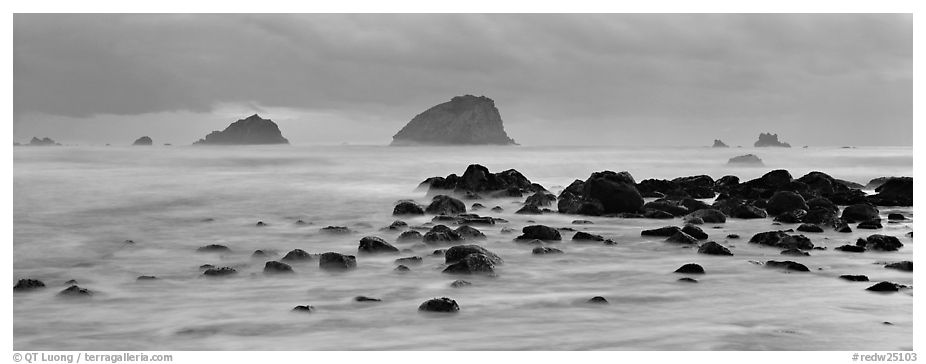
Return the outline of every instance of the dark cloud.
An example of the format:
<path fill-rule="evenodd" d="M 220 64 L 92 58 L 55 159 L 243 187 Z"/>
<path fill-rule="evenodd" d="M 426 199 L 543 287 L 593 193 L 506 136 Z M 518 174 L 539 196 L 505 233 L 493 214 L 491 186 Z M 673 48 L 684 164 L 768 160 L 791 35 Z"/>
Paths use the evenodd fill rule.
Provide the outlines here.
<path fill-rule="evenodd" d="M 364 134 L 399 128 L 415 114 L 454 95 L 469 93 L 495 98 L 510 134 L 520 142 L 551 144 L 709 144 L 714 137 L 738 140 L 732 144 L 749 144 L 761 130 L 778 131 L 794 144 L 911 144 L 912 134 L 912 16 L 903 14 L 753 15 L 719 14 L 678 15 L 672 14 L 551 14 L 510 15 L 444 14 L 340 15 L 16 14 L 14 18 L 14 101 L 17 135 L 31 131 L 29 125 L 41 117 L 74 123 L 120 115 L 125 119 L 160 113 L 214 114 L 223 105 L 235 104 L 252 109 L 288 108 L 314 115 L 331 115 L 356 131 L 356 140 L 388 142 L 391 135 Z M 379 123 L 374 129 L 356 128 L 365 123 Z M 312 135 L 302 140 L 325 140 L 325 136 Z M 175 132 L 196 135 L 200 129 Z"/>

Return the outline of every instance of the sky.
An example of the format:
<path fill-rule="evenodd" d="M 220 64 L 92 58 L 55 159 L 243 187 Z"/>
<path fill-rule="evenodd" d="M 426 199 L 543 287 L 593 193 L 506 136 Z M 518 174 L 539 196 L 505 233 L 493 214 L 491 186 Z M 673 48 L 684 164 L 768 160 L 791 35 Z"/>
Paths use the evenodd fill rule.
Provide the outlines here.
<path fill-rule="evenodd" d="M 912 145 L 912 15 L 906 14 L 14 14 L 14 140 L 22 142 L 45 135 L 65 144 L 127 144 L 145 134 L 159 143 L 187 144 L 254 113 L 275 121 L 292 144 L 388 144 L 395 133 L 418 113 L 461 94 L 494 98 L 509 135 L 522 145 L 710 145 L 717 138 L 732 146 L 751 146 L 760 132 L 773 132 L 794 146 Z"/>

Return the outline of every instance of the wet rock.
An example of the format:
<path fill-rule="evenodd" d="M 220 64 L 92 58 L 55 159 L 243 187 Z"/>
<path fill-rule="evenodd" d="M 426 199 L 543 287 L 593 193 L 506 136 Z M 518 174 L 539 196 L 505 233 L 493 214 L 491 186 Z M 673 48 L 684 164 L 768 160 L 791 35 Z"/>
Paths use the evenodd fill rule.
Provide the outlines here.
<path fill-rule="evenodd" d="M 715 148 L 728 148 L 729 146 L 725 144 L 725 143 L 718 139 L 715 139 L 712 147 Z"/>
<path fill-rule="evenodd" d="M 136 281 L 146 281 L 157 280 L 158 278 L 154 276 L 146 275 L 141 275 L 136 278 Z"/>
<path fill-rule="evenodd" d="M 211 276 L 215 277 L 222 276 L 228 276 L 236 274 L 238 272 L 234 268 L 226 267 L 222 267 L 218 268 L 210 268 L 204 271 L 204 276 Z"/>
<path fill-rule="evenodd" d="M 801 232 L 805 232 L 822 233 L 823 229 L 820 227 L 816 225 L 812 224 L 808 224 L 804 223 L 806 224 L 801 224 L 796 230 Z"/>
<path fill-rule="evenodd" d="M 454 231 L 465 239 L 473 239 L 477 240 L 482 239 L 486 239 L 486 236 L 479 230 L 469 226 L 463 225 L 454 230 Z"/>
<path fill-rule="evenodd" d="M 810 256 L 810 254 L 799 249 L 786 249 L 788 250 L 784 250 L 779 254 L 783 255 L 790 256 Z"/>
<path fill-rule="evenodd" d="M 603 297 L 599 296 L 595 296 L 588 300 L 586 303 L 593 304 L 608 304 L 609 302 Z"/>
<path fill-rule="evenodd" d="M 351 230 L 346 227 L 342 226 L 327 226 L 320 229 L 320 232 L 324 233 L 333 234 L 346 234 L 351 233 Z"/>
<path fill-rule="evenodd" d="M 685 264 L 673 272 L 676 273 L 693 274 L 704 274 L 705 272 L 702 266 L 698 264 L 693 263 Z"/>
<path fill-rule="evenodd" d="M 737 234 L 728 234 L 727 237 L 729 239 L 738 239 L 741 237 Z"/>
<path fill-rule="evenodd" d="M 743 204 L 738 205 L 740 206 L 734 207 L 731 211 L 731 217 L 742 219 L 751 219 L 766 218 L 768 215 L 765 210 L 759 208 L 751 205 Z"/>
<path fill-rule="evenodd" d="M 537 247 L 532 250 L 532 254 L 536 255 L 553 254 L 561 254 L 565 253 L 562 250 L 554 248 L 546 247 Z"/>
<path fill-rule="evenodd" d="M 265 223 L 262 221 L 258 221 L 255 225 L 255 226 L 260 227 L 268 226 L 269 225 Z"/>
<path fill-rule="evenodd" d="M 698 240 L 703 240 L 708 238 L 708 234 L 707 234 L 700 228 L 694 225 L 687 224 L 680 230 L 684 233 L 689 235 L 694 238 Z"/>
<path fill-rule="evenodd" d="M 534 205 L 528 205 L 525 205 L 514 213 L 518 214 L 539 215 L 543 213 L 543 211 L 538 206 Z"/>
<path fill-rule="evenodd" d="M 294 249 L 286 254 L 280 261 L 297 262 L 308 261 L 312 260 L 312 255 L 301 249 Z"/>
<path fill-rule="evenodd" d="M 898 292 L 901 288 L 905 288 L 906 286 L 901 284 L 884 281 L 882 281 L 865 289 L 869 291 L 882 292 Z"/>
<path fill-rule="evenodd" d="M 515 240 L 530 240 L 537 239 L 547 241 L 556 241 L 561 240 L 561 236 L 558 230 L 544 225 L 530 225 L 522 228 L 522 235 L 518 236 Z"/>
<path fill-rule="evenodd" d="M 468 244 L 470 245 L 459 245 L 451 247 L 444 252 L 445 259 L 445 263 L 449 264 L 457 262 L 471 254 L 482 254 L 489 258 L 493 264 L 502 264 L 503 260 L 496 254 L 478 245 Z"/>
<path fill-rule="evenodd" d="M 572 240 L 581 241 L 603 241 L 606 239 L 600 235 L 596 235 L 579 231 L 581 232 L 577 232 L 573 235 Z"/>
<path fill-rule="evenodd" d="M 300 306 L 296 306 L 291 310 L 295 312 L 306 313 L 310 313 L 314 311 L 315 310 L 314 306 L 308 305 L 298 305 Z"/>
<path fill-rule="evenodd" d="M 394 271 L 399 272 L 406 272 L 411 271 L 411 269 L 405 265 L 399 265 L 394 268 Z"/>
<path fill-rule="evenodd" d="M 388 226 L 383 229 L 384 230 L 403 230 L 407 228 L 408 226 L 409 225 L 405 222 L 400 220 L 396 220 Z"/>
<path fill-rule="evenodd" d="M 492 259 L 484 254 L 478 253 L 473 253 L 467 255 L 458 261 L 446 267 L 443 271 L 443 273 L 452 274 L 483 274 L 494 275 L 494 269 L 495 265 Z"/>
<path fill-rule="evenodd" d="M 861 253 L 866 251 L 867 249 L 866 248 L 862 246 L 850 245 L 841 245 L 843 246 L 836 247 L 835 250 L 844 251 L 844 252 Z"/>
<path fill-rule="evenodd" d="M 153 140 L 150 137 L 146 136 L 142 136 L 135 140 L 132 145 L 135 146 L 150 146 L 153 144 Z"/>
<path fill-rule="evenodd" d="M 439 214 L 454 215 L 467 212 L 465 205 L 462 201 L 446 195 L 438 195 L 433 197 L 431 204 L 424 210 L 428 213 L 437 215 Z"/>
<path fill-rule="evenodd" d="M 900 262 L 890 263 L 884 266 L 885 268 L 894 269 L 911 272 L 913 271 L 913 262 L 911 261 L 902 261 Z"/>
<path fill-rule="evenodd" d="M 548 206 L 552 206 L 556 201 L 556 196 L 547 192 L 540 191 L 542 192 L 537 192 L 530 196 L 525 200 L 525 205 L 531 205 L 541 207 Z"/>
<path fill-rule="evenodd" d="M 708 242 L 704 243 L 699 247 L 698 252 L 699 254 L 715 255 L 732 256 L 733 254 L 729 249 L 713 241 Z"/>
<path fill-rule="evenodd" d="M 667 242 L 681 244 L 694 244 L 698 241 L 695 238 L 683 232 L 679 231 L 666 239 L 665 241 Z"/>
<path fill-rule="evenodd" d="M 197 252 L 230 252 L 230 250 L 227 246 L 218 244 L 212 244 L 204 246 L 203 246 L 197 249 Z"/>
<path fill-rule="evenodd" d="M 654 236 L 669 237 L 674 235 L 677 233 L 681 232 L 681 229 L 675 226 L 666 226 L 656 229 L 644 230 L 641 232 L 641 236 Z"/>
<path fill-rule="evenodd" d="M 47 286 L 42 281 L 33 279 L 20 279 L 17 283 L 13 288 L 14 291 L 28 291 L 43 288 Z"/>
<path fill-rule="evenodd" d="M 562 213 L 580 214 L 596 216 L 606 214 L 628 212 L 633 213 L 641 211 L 644 203 L 643 198 L 637 188 L 632 176 L 627 172 L 602 171 L 593 173 L 586 181 L 576 181 L 565 189 L 558 198 L 558 210 Z"/>
<path fill-rule="evenodd" d="M 253 258 L 260 258 L 267 257 L 269 254 L 263 250 L 258 249 L 253 252 L 251 256 Z"/>
<path fill-rule="evenodd" d="M 765 263 L 766 267 L 774 268 L 778 268 L 790 271 L 807 272 L 811 271 L 804 265 L 793 261 L 778 261 L 770 260 Z"/>
<path fill-rule="evenodd" d="M 794 224 L 797 223 L 802 223 L 807 214 L 807 211 L 802 209 L 797 209 L 795 210 L 787 211 L 780 214 L 775 217 L 774 221 L 784 223 Z"/>
<path fill-rule="evenodd" d="M 695 279 L 688 277 L 682 277 L 684 278 L 680 278 L 676 281 L 687 283 L 697 283 L 699 282 Z"/>
<path fill-rule="evenodd" d="M 805 223 L 833 225 L 838 222 L 838 217 L 836 212 L 822 208 L 813 208 L 807 212 L 801 220 Z"/>
<path fill-rule="evenodd" d="M 455 288 L 460 288 L 473 285 L 472 284 L 472 283 L 468 281 L 462 280 L 454 280 L 450 285 L 450 287 Z"/>
<path fill-rule="evenodd" d="M 395 253 L 399 252 L 399 249 L 380 238 L 375 236 L 366 236 L 361 239 L 358 248 L 358 252 L 367 254 L 384 253 Z"/>
<path fill-rule="evenodd" d="M 699 218 L 706 223 L 724 223 L 726 220 L 726 216 L 721 211 L 714 209 L 704 209 L 695 211 L 685 216 L 686 219 L 691 218 Z"/>
<path fill-rule="evenodd" d="M 407 265 L 417 265 L 422 263 L 423 262 L 423 258 L 419 256 L 411 256 L 413 257 L 408 257 L 396 259 L 395 262 L 396 264 Z"/>
<path fill-rule="evenodd" d="M 852 230 L 849 226 L 849 225 L 844 222 L 838 221 L 840 222 L 835 223 L 834 225 L 834 229 L 836 232 L 845 233 L 850 233 L 853 231 Z"/>
<path fill-rule="evenodd" d="M 448 249 L 437 249 L 433 251 L 431 255 L 434 256 L 444 256 L 447 250 Z"/>
<path fill-rule="evenodd" d="M 210 269 L 211 268 L 215 268 L 215 266 L 211 264 L 204 264 L 198 267 L 202 270 Z M 65 283 L 68 284 L 76 284 L 76 281 L 72 283 L 71 281 Z"/>
<path fill-rule="evenodd" d="M 891 213 L 889 214 L 888 215 L 888 220 L 891 221 L 901 221 L 906 220 L 906 218 L 903 214 L 897 213 Z"/>
<path fill-rule="evenodd" d="M 658 200 L 649 202 L 644 204 L 643 208 L 647 210 L 654 210 L 663 212 L 668 213 L 672 216 L 682 216 L 687 214 L 690 212 L 688 208 L 680 204 L 680 201 L 675 201 L 667 200 L 661 199 L 663 200 Z"/>
<path fill-rule="evenodd" d="M 878 234 L 871 235 L 866 239 L 859 239 L 856 245 L 863 246 L 868 249 L 872 250 L 891 251 L 895 251 L 904 246 L 896 237 Z"/>
<path fill-rule="evenodd" d="M 867 204 L 854 204 L 856 205 L 847 206 L 842 212 L 841 218 L 847 222 L 854 222 L 865 221 L 875 219 L 879 219 L 879 210 L 874 206 Z"/>
<path fill-rule="evenodd" d="M 880 219 L 872 219 L 874 220 L 870 220 L 859 223 L 857 226 L 858 229 L 879 229 L 883 228 Z"/>
<path fill-rule="evenodd" d="M 285 263 L 274 261 L 267 261 L 263 270 L 264 273 L 272 274 L 285 273 L 294 273 L 293 268 L 289 265 Z"/>
<path fill-rule="evenodd" d="M 445 297 L 439 298 L 434 298 L 427 301 L 421 304 L 418 309 L 419 311 L 436 312 L 443 312 L 447 313 L 458 312 L 460 308 L 456 301 L 452 299 Z"/>
<path fill-rule="evenodd" d="M 71 285 L 71 286 L 59 292 L 57 296 L 66 297 L 89 297 L 95 293 L 85 288 L 82 288 L 76 285 Z"/>
<path fill-rule="evenodd" d="M 354 301 L 359 302 L 381 302 L 382 300 L 377 298 L 373 298 L 365 296 L 356 296 L 354 299 Z"/>
<path fill-rule="evenodd" d="M 850 281 L 866 281 L 864 282 L 870 281 L 868 277 L 864 275 L 840 275 L 839 278 Z"/>
<path fill-rule="evenodd" d="M 356 268 L 356 257 L 352 255 L 346 255 L 334 252 L 327 252 L 319 255 L 319 268 L 330 271 L 342 271 Z"/>
<path fill-rule="evenodd" d="M 656 210 L 646 210 L 643 215 L 644 218 L 655 219 L 671 219 L 675 216 L 670 213 L 662 211 Z"/>
<path fill-rule="evenodd" d="M 764 245 L 776 247 L 784 249 L 795 249 L 808 250 L 813 249 L 814 245 L 809 239 L 802 235 L 790 235 L 782 231 L 770 231 L 768 232 L 758 233 L 751 238 L 749 242 Z"/>
<path fill-rule="evenodd" d="M 587 220 L 573 220 L 572 223 L 573 224 L 579 225 L 588 224 L 595 224 L 591 221 Z"/>
<path fill-rule="evenodd" d="M 398 236 L 397 241 L 402 242 L 418 241 L 422 241 L 422 234 L 419 232 L 414 230 L 410 230 L 402 233 Z"/>
<path fill-rule="evenodd" d="M 876 194 L 868 199 L 880 206 L 913 206 L 913 177 L 891 177 L 875 189 Z"/>
<path fill-rule="evenodd" d="M 790 191 L 776 191 L 768 201 L 765 210 L 771 215 L 776 216 L 786 212 L 800 209 L 801 210 L 808 210 L 809 208 L 804 199 L 801 195 Z"/>
<path fill-rule="evenodd" d="M 463 240 L 463 237 L 455 231 L 444 225 L 436 225 L 423 236 L 423 241 L 428 244 L 439 244 L 456 242 Z"/>
<path fill-rule="evenodd" d="M 503 208 L 499 206 L 496 206 L 491 209 L 492 212 L 503 212 L 504 210 Z"/>

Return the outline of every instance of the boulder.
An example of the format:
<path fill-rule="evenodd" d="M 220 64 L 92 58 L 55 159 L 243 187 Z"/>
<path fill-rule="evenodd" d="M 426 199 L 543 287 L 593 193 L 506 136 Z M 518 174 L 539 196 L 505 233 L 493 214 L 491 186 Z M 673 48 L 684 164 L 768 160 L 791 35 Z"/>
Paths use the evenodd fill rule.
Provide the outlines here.
<path fill-rule="evenodd" d="M 457 312 L 461 309 L 460 308 L 456 301 L 452 299 L 445 297 L 439 298 L 434 298 L 424 302 L 419 306 L 418 311 L 450 313 Z"/>
<path fill-rule="evenodd" d="M 867 250 L 864 246 L 850 245 L 846 244 L 848 245 L 843 245 L 835 248 L 835 250 L 844 251 L 844 252 L 861 253 L 866 251 Z"/>
<path fill-rule="evenodd" d="M 532 254 L 536 255 L 553 254 L 561 254 L 565 253 L 562 250 L 554 248 L 546 247 L 537 247 L 533 249 L 532 250 Z"/>
<path fill-rule="evenodd" d="M 451 247 L 444 252 L 445 259 L 445 263 L 451 264 L 459 261 L 471 254 L 481 254 L 487 257 L 494 264 L 502 264 L 503 260 L 496 254 L 480 246 L 471 244 L 467 245 L 459 245 Z"/>
<path fill-rule="evenodd" d="M 703 222 L 708 223 L 725 223 L 726 219 L 726 215 L 722 212 L 718 210 L 714 209 L 704 209 L 695 211 L 685 216 L 686 220 L 690 218 L 700 218 Z"/>
<path fill-rule="evenodd" d="M 823 229 L 819 226 L 812 224 L 808 224 L 804 223 L 806 224 L 801 224 L 796 230 L 801 232 L 805 232 L 822 233 Z"/>
<path fill-rule="evenodd" d="M 454 215 L 464 213 L 467 211 L 465 205 L 462 201 L 446 195 L 438 195 L 433 197 L 432 201 L 429 206 L 424 210 L 428 213 L 437 215 L 441 214 L 448 215 Z"/>
<path fill-rule="evenodd" d="M 669 237 L 674 235 L 677 233 L 681 232 L 681 229 L 675 226 L 666 226 L 661 228 L 645 230 L 641 231 L 641 236 L 652 236 Z"/>
<path fill-rule="evenodd" d="M 603 241 L 606 239 L 605 238 L 599 235 L 592 234 L 585 232 L 580 231 L 578 232 L 577 232 L 573 235 L 572 240 L 577 241 Z"/>
<path fill-rule="evenodd" d="M 616 173 L 611 171 L 594 172 L 585 182 L 578 181 L 578 186 L 574 183 L 568 187 L 559 196 L 558 208 L 560 212 L 565 213 L 591 215 L 613 214 L 626 212 L 633 213 L 641 211 L 644 201 L 636 186 L 632 176 L 627 172 Z"/>
<path fill-rule="evenodd" d="M 558 230 L 544 225 L 530 225 L 522 228 L 522 235 L 518 236 L 515 240 L 531 240 L 536 239 L 548 241 L 556 241 L 561 240 L 561 236 Z"/>
<path fill-rule="evenodd" d="M 230 252 L 230 250 L 227 246 L 219 244 L 212 244 L 204 246 L 203 246 L 197 249 L 197 252 Z"/>
<path fill-rule="evenodd" d="M 859 229 L 879 229 L 883 228 L 880 219 L 871 219 L 873 220 L 864 221 L 858 224 L 857 227 Z"/>
<path fill-rule="evenodd" d="M 897 213 L 891 213 L 889 214 L 888 215 L 888 220 L 891 221 L 902 221 L 906 220 L 906 218 L 903 214 Z"/>
<path fill-rule="evenodd" d="M 712 147 L 715 148 L 727 148 L 730 147 L 723 142 L 721 140 L 715 139 Z"/>
<path fill-rule="evenodd" d="M 783 249 L 794 249 L 809 250 L 814 248 L 813 244 L 809 239 L 802 235 L 790 235 L 782 231 L 771 231 L 755 234 L 748 242 L 763 245 L 777 247 Z"/>
<path fill-rule="evenodd" d="M 707 234 L 699 227 L 691 224 L 687 224 L 680 230 L 684 233 L 689 235 L 694 238 L 698 240 L 703 240 L 708 238 L 708 234 Z"/>
<path fill-rule="evenodd" d="M 666 239 L 665 241 L 668 242 L 682 244 L 695 244 L 697 241 L 697 239 L 683 232 L 679 231 L 674 234 Z"/>
<path fill-rule="evenodd" d="M 262 144 L 288 144 L 288 140 L 283 137 L 277 124 L 269 119 L 263 119 L 256 114 L 247 118 L 239 120 L 231 124 L 224 131 L 214 131 L 193 144 L 210 145 L 239 145 Z"/>
<path fill-rule="evenodd" d="M 405 265 L 399 265 L 394 268 L 394 271 L 402 273 L 402 272 L 406 272 L 411 271 L 411 269 Z"/>
<path fill-rule="evenodd" d="M 793 256 L 810 256 L 810 254 L 799 249 L 795 249 L 794 248 L 790 249 L 784 250 L 780 252 L 780 255 Z"/>
<path fill-rule="evenodd" d="M 463 240 L 463 237 L 455 231 L 444 225 L 435 225 L 431 230 L 424 234 L 422 240 L 428 244 L 438 244 L 454 242 Z"/>
<path fill-rule="evenodd" d="M 37 137 L 33 137 L 27 145 L 32 146 L 60 146 L 61 144 L 54 141 L 53 139 L 46 137 L 39 139 Z"/>
<path fill-rule="evenodd" d="M 89 297 L 95 293 L 85 288 L 82 288 L 76 285 L 71 285 L 71 286 L 59 292 L 57 296 L 64 297 Z"/>
<path fill-rule="evenodd" d="M 905 288 L 906 286 L 901 284 L 883 281 L 869 287 L 865 289 L 869 291 L 882 292 L 898 292 L 901 288 Z"/>
<path fill-rule="evenodd" d="M 880 213 L 877 208 L 869 204 L 854 204 L 856 205 L 847 206 L 842 212 L 841 219 L 850 222 L 857 222 L 880 218 Z"/>
<path fill-rule="evenodd" d="M 423 258 L 419 256 L 411 256 L 413 257 L 409 257 L 399 258 L 394 261 L 396 264 L 405 265 L 417 265 L 422 263 L 423 262 Z"/>
<path fill-rule="evenodd" d="M 708 242 L 704 243 L 698 248 L 698 253 L 702 254 L 711 255 L 715 255 L 732 256 L 733 254 L 729 249 L 713 241 Z"/>
<path fill-rule="evenodd" d="M 422 241 L 422 235 L 420 232 L 413 230 L 409 230 L 402 233 L 397 237 L 397 241 L 399 242 Z"/>
<path fill-rule="evenodd" d="M 393 215 L 423 215 L 424 211 L 419 205 L 414 202 L 410 201 L 402 201 L 395 206 L 393 211 Z"/>
<path fill-rule="evenodd" d="M 295 262 L 300 261 L 308 261 L 312 259 L 311 255 L 305 251 L 301 249 L 294 249 L 286 254 L 280 261 L 291 261 Z"/>
<path fill-rule="evenodd" d="M 599 296 L 595 296 L 586 301 L 586 303 L 593 304 L 608 304 L 608 301 L 603 297 Z"/>
<path fill-rule="evenodd" d="M 234 268 L 226 267 L 222 267 L 218 268 L 210 268 L 204 271 L 204 276 L 211 276 L 215 277 L 222 276 L 228 276 L 236 274 L 238 272 Z"/>
<path fill-rule="evenodd" d="M 899 270 L 904 271 L 912 272 L 913 270 L 913 262 L 911 261 L 902 261 L 900 262 L 890 263 L 885 265 L 884 267 L 886 268 Z"/>
<path fill-rule="evenodd" d="M 705 272 L 702 266 L 698 264 L 693 263 L 685 264 L 673 272 L 676 273 L 693 274 L 704 274 Z"/>
<path fill-rule="evenodd" d="M 517 214 L 538 215 L 542 214 L 543 212 L 540 207 L 536 206 L 538 205 L 527 204 L 515 212 Z"/>
<path fill-rule="evenodd" d="M 356 296 L 354 299 L 355 302 L 380 302 L 383 300 L 381 299 L 368 297 L 366 296 Z"/>
<path fill-rule="evenodd" d="M 647 203 L 643 205 L 643 208 L 649 210 L 655 210 L 665 212 L 670 214 L 670 216 L 682 216 L 687 214 L 690 212 L 688 208 L 680 204 L 680 201 L 674 201 L 662 199 L 660 200 L 652 201 Z"/>
<path fill-rule="evenodd" d="M 792 261 L 778 261 L 770 260 L 765 263 L 766 267 L 774 268 L 778 268 L 791 271 L 806 272 L 810 271 L 805 265 Z"/>
<path fill-rule="evenodd" d="M 784 223 L 794 224 L 797 223 L 802 223 L 807 214 L 807 211 L 802 209 L 795 209 L 778 214 L 773 221 Z"/>
<path fill-rule="evenodd" d="M 730 215 L 732 217 L 742 219 L 751 219 L 766 218 L 768 215 L 765 210 L 759 208 L 751 205 L 745 204 L 741 204 L 731 210 Z"/>
<path fill-rule="evenodd" d="M 840 275 L 839 278 L 850 281 L 862 281 L 866 282 L 870 280 L 869 279 L 868 277 L 864 275 Z"/>
<path fill-rule="evenodd" d="M 913 177 L 891 177 L 875 189 L 876 194 L 869 199 L 881 206 L 913 206 Z"/>
<path fill-rule="evenodd" d="M 342 271 L 356 268 L 356 257 L 352 255 L 346 255 L 334 252 L 327 252 L 319 255 L 319 268 L 324 270 L 333 271 Z"/>
<path fill-rule="evenodd" d="M 320 232 L 330 234 L 335 234 L 339 235 L 342 234 L 347 234 L 351 233 L 351 230 L 344 226 L 327 226 L 320 229 L 319 230 Z"/>
<path fill-rule="evenodd" d="M 298 305 L 293 308 L 292 311 L 296 312 L 305 313 L 310 313 L 314 311 L 315 310 L 314 306 L 308 305 Z"/>
<path fill-rule="evenodd" d="M 263 272 L 268 274 L 289 273 L 294 273 L 293 268 L 288 264 L 276 261 L 267 261 L 263 270 Z"/>
<path fill-rule="evenodd" d="M 809 208 L 802 196 L 794 192 L 786 191 L 778 191 L 769 199 L 765 209 L 771 216 L 776 216 L 786 212 L 800 209 L 803 210 L 808 210 Z"/>
<path fill-rule="evenodd" d="M 454 230 L 455 232 L 465 239 L 477 240 L 486 239 L 486 235 L 477 229 L 467 225 L 463 225 Z"/>
<path fill-rule="evenodd" d="M 859 239 L 856 245 L 864 247 L 871 250 L 891 251 L 895 251 L 904 246 L 896 237 L 878 234 L 868 236 L 866 239 Z"/>
<path fill-rule="evenodd" d="M 399 249 L 380 238 L 375 236 L 369 236 L 361 238 L 357 252 L 370 254 L 375 253 L 392 253 L 399 252 Z"/>
<path fill-rule="evenodd" d="M 541 191 L 535 193 L 527 198 L 525 201 L 525 205 L 532 205 L 540 207 L 547 206 L 552 206 L 556 201 L 556 196 L 548 192 Z"/>
<path fill-rule="evenodd" d="M 455 288 L 460 288 L 472 285 L 472 283 L 468 281 L 462 280 L 456 280 L 452 282 L 451 281 L 450 287 Z"/>
<path fill-rule="evenodd" d="M 491 258 L 484 254 L 480 253 L 472 253 L 465 256 L 458 261 L 446 267 L 443 271 L 443 273 L 454 274 L 486 274 L 493 275 L 495 264 Z"/>

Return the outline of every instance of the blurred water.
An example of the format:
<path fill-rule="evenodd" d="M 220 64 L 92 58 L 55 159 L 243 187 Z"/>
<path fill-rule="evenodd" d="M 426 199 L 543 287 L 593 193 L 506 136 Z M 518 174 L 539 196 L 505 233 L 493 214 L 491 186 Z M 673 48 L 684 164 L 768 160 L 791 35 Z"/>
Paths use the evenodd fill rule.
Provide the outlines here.
<path fill-rule="evenodd" d="M 568 226 L 577 216 L 557 215 L 515 216 L 519 199 L 483 201 L 487 206 L 502 205 L 504 213 L 481 211 L 511 222 L 481 229 L 489 239 L 479 243 L 505 258 L 497 278 L 464 277 L 475 285 L 454 290 L 448 284 L 459 277 L 441 274 L 443 258 L 429 256 L 434 247 L 395 244 L 415 251 L 394 256 L 358 256 L 358 269 L 344 274 L 322 273 L 315 263 L 295 264 L 295 276 L 263 276 L 263 260 L 249 257 L 254 249 L 275 250 L 278 257 L 297 247 L 313 253 L 332 251 L 354 254 L 360 237 L 374 234 L 392 242 L 399 233 L 378 231 L 395 219 L 390 214 L 395 201 L 408 198 L 427 201 L 415 188 L 426 177 L 462 172 L 469 163 L 482 163 L 493 171 L 514 168 L 553 191 L 600 170 L 630 171 L 637 180 L 703 174 L 717 178 L 730 173 L 749 180 L 775 168 L 786 168 L 796 177 L 814 169 L 863 184 L 877 176 L 912 175 L 912 148 L 857 148 L 762 149 L 554 147 L 404 148 L 349 146 L 313 147 L 275 146 L 271 147 L 82 147 L 16 148 L 14 154 L 14 277 L 43 279 L 50 289 L 14 295 L 14 349 L 19 350 L 447 350 L 459 349 L 536 350 L 910 350 L 912 346 L 912 291 L 878 295 L 863 290 L 872 283 L 842 281 L 840 274 L 866 274 L 873 280 L 912 284 L 912 274 L 883 268 L 880 262 L 912 260 L 912 222 L 885 225 L 883 233 L 898 236 L 906 246 L 897 252 L 852 254 L 831 250 L 872 232 L 808 234 L 815 244 L 830 247 L 797 259 L 814 272 L 789 274 L 752 264 L 750 260 L 784 259 L 776 250 L 745 243 L 753 233 L 775 229 L 770 220 L 735 220 L 704 227 L 713 240 L 732 247 L 735 257 L 703 256 L 690 249 L 639 236 L 640 230 L 681 221 L 593 218 L 595 224 L 572 226 L 619 241 L 616 247 L 567 241 L 554 245 L 567 253 L 559 256 L 531 256 L 531 247 L 515 243 L 499 230 L 507 225 L 518 230 L 530 220 L 553 226 Z M 463 309 L 456 315 L 436 317 L 417 313 L 419 303 L 440 295 L 454 298 Z M 69 278 L 98 293 L 89 300 L 68 300 L 55 297 Z M 673 270 L 687 262 L 698 262 L 708 271 L 697 284 L 682 284 Z M 239 275 L 223 279 L 204 279 L 198 266 L 205 263 L 237 267 Z M 729 167 L 727 158 L 753 152 L 765 161 L 765 167 Z M 425 262 L 405 274 L 393 272 L 395 257 L 422 255 Z M 196 253 L 197 246 L 224 243 L 234 250 L 226 254 Z M 318 232 L 324 225 L 348 225 L 355 233 L 335 236 Z M 590 307 L 582 302 L 595 295 L 605 296 L 612 304 Z M 318 310 L 310 314 L 292 313 L 291 307 L 310 304 Z M 381 303 L 352 302 L 358 294 L 384 299 Z M 898 211 L 912 217 L 911 208 L 882 208 L 882 214 Z M 157 275 L 157 281 L 135 282 L 138 275 Z M 425 224 L 429 217 L 407 219 L 410 225 Z M 726 240 L 729 233 L 739 233 L 744 239 Z M 297 218 L 312 225 L 295 225 Z"/>

